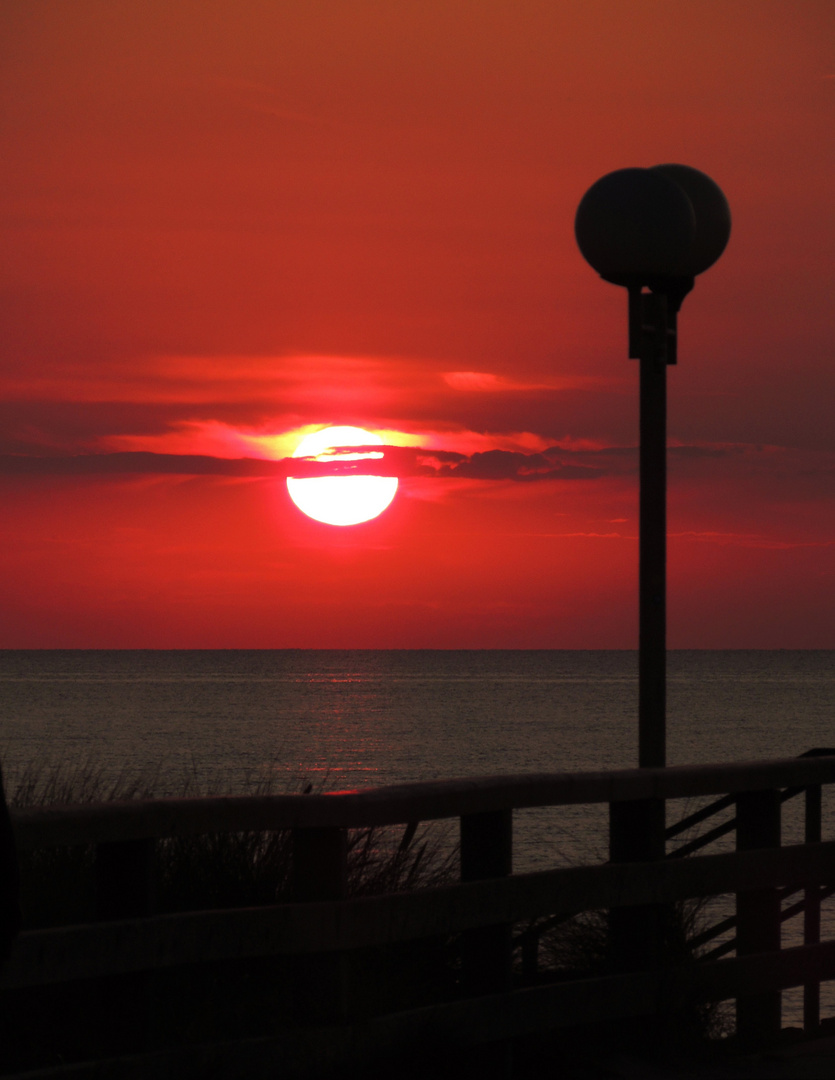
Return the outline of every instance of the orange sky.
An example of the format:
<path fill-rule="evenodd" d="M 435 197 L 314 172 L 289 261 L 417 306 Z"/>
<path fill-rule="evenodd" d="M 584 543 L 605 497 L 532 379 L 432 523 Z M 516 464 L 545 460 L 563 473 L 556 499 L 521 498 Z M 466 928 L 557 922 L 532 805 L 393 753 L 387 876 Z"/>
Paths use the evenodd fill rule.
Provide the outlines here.
<path fill-rule="evenodd" d="M 700 167 L 721 185 L 733 209 L 733 232 L 725 256 L 698 281 L 680 316 L 679 366 L 670 370 L 669 643 L 674 648 L 835 648 L 835 454 L 833 333 L 835 4 L 822 2 L 605 0 L 313 0 L 303 3 L 191 0 L 0 0 L 4 152 L 0 166 L 2 259 L 0 647 L 500 647 L 635 648 L 637 639 L 637 364 L 626 357 L 625 292 L 598 279 L 576 250 L 572 219 L 581 196 L 598 177 L 616 168 L 676 161 Z M 391 508 L 373 522 L 340 530 L 305 519 L 287 498 L 284 464 L 304 430 L 323 424 L 359 424 L 404 447 L 400 489 Z"/>

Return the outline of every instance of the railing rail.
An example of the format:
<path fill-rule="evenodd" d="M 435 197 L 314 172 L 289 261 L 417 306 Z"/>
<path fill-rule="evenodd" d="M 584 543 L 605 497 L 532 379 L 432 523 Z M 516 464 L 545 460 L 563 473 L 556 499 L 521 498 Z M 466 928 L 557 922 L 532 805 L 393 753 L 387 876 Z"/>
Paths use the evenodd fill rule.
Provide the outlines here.
<path fill-rule="evenodd" d="M 801 914 L 806 915 L 807 928 L 805 943 L 810 944 L 819 940 L 819 903 L 835 893 L 835 888 L 804 888 L 789 886 L 780 892 L 780 902 L 800 891 L 804 892 L 804 898 L 781 912 L 780 921 L 784 923 Z M 729 809 L 736 808 L 737 795 L 733 793 L 715 800 L 666 827 L 664 841 L 670 841 Z M 704 849 L 723 837 L 736 831 L 738 818 L 734 815 L 721 823 L 664 853 L 667 859 L 684 858 Z M 532 975 L 537 969 L 536 952 L 540 935 L 577 913 L 564 913 L 539 924 L 533 924 L 517 935 L 517 941 L 523 949 L 525 970 Z M 815 801 L 816 813 L 811 816 L 807 805 L 806 840 L 820 840 L 820 785 L 790 787 L 780 792 L 780 802 L 784 803 L 804 793 Z M 732 915 L 705 929 L 690 939 L 691 948 L 700 948 L 716 938 L 727 934 L 736 929 L 737 921 L 736 915 Z M 703 960 L 717 959 L 737 949 L 736 937 L 731 937 L 701 956 Z M 827 757 L 835 754 L 835 748 L 813 748 L 798 756 L 803 759 L 814 757 Z M 807 1011 L 807 1027 L 810 1015 Z"/>
<path fill-rule="evenodd" d="M 803 899 L 781 911 L 780 922 L 784 923 L 802 914 L 806 917 L 805 944 L 811 944 L 818 939 L 820 902 L 835 894 L 835 887 L 800 887 L 790 886 L 780 890 L 780 903 L 799 892 L 804 891 Z M 807 843 L 821 839 L 820 805 L 820 785 L 789 787 L 780 793 L 780 803 L 786 803 L 801 794 L 806 794 L 806 812 L 805 831 Z M 670 840 L 736 805 L 736 796 L 732 794 L 715 801 L 686 816 L 666 829 L 666 839 Z M 667 858 L 682 858 L 704 849 L 717 840 L 736 830 L 738 818 L 734 816 L 667 853 Z M 736 928 L 737 920 L 735 915 L 723 919 L 712 927 L 706 929 L 691 940 L 691 946 L 700 947 Z M 705 960 L 717 959 L 736 949 L 736 937 L 726 940 L 701 957 Z M 798 756 L 803 759 L 833 756 L 835 748 L 811 748 Z"/>
<path fill-rule="evenodd" d="M 238 796 L 141 800 L 12 810 L 18 848 L 169 838 L 213 832 L 253 831 L 324 827 L 359 828 L 452 818 L 484 812 L 564 805 L 622 802 L 650 799 L 672 800 L 708 795 L 835 783 L 835 750 L 832 755 L 666 768 L 495 776 L 387 786 L 368 790 L 304 795 Z"/>
<path fill-rule="evenodd" d="M 820 786 L 835 783 L 835 754 L 763 762 L 455 780 L 339 794 L 143 801 L 13 811 L 17 842 L 22 850 L 75 845 L 96 845 L 100 921 L 21 934 L 0 977 L 0 990 L 162 971 L 189 964 L 274 956 L 317 957 L 321 1012 L 314 1025 L 333 1060 L 354 1054 L 374 1030 L 379 1050 L 418 1028 L 455 1041 L 491 1041 L 601 1017 L 641 1015 L 666 1008 L 672 991 L 706 1001 L 737 997 L 739 1024 L 751 1034 L 768 1035 L 779 1022 L 779 992 L 787 986 L 807 986 L 807 1028 L 818 1026 L 819 980 L 835 978 L 835 942 L 818 943 L 820 920 L 808 922 L 805 945 L 792 949 L 779 948 L 780 897 L 804 888 L 807 917 L 810 898 L 835 893 L 835 840 L 821 840 Z M 584 911 L 631 912 L 632 922 L 610 924 L 616 938 L 619 926 L 637 927 L 651 946 L 655 912 L 680 900 L 737 893 L 737 957 L 673 967 L 649 947 L 636 959 L 625 950 L 620 972 L 558 985 L 512 986 L 511 928 L 530 920 L 555 920 Z M 153 911 L 150 853 L 158 840 L 209 833 L 288 830 L 294 838 L 293 902 L 252 908 L 159 914 Z M 442 935 L 462 935 L 462 999 L 364 1020 L 360 1028 L 352 1024 L 341 959 L 360 950 Z M 457 817 L 461 824 L 461 883 L 417 891 L 346 899 L 346 829 L 404 825 L 404 843 L 412 839 L 418 822 Z M 512 814 L 515 809 L 608 802 L 624 856 L 604 864 L 511 874 Z M 711 806 L 688 816 L 673 836 L 736 804 L 739 833 L 738 850 L 688 858 L 643 858 L 623 846 L 623 825 L 661 801 L 720 795 Z M 287 1032 L 258 1043 L 266 1076 L 280 1053 L 301 1071 L 317 1058 L 308 1032 Z M 779 846 L 779 812 L 784 795 L 811 791 L 812 821 L 802 844 Z M 189 1051 L 169 1048 L 146 1055 L 150 1076 L 164 1056 L 171 1076 Z M 220 1061 L 231 1049 L 195 1047 L 192 1054 Z"/>
<path fill-rule="evenodd" d="M 610 863 L 486 879 L 413 892 L 350 899 L 156 915 L 27 932 L 21 935 L 8 966 L 0 974 L 0 987 L 35 985 L 243 956 L 312 954 L 363 948 L 516 922 L 543 914 L 574 914 L 579 911 L 671 903 L 681 900 L 774 885 L 783 881 L 818 882 L 835 873 L 835 840 L 819 844 L 726 853 L 677 863 Z"/>

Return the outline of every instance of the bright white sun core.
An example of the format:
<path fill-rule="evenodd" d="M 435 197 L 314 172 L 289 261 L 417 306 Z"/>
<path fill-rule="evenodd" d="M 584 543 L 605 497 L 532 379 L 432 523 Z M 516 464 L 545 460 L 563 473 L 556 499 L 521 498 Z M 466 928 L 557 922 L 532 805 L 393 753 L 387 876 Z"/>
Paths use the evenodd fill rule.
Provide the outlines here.
<path fill-rule="evenodd" d="M 306 515 L 323 523 L 341 526 L 358 524 L 375 518 L 390 505 L 397 490 L 398 481 L 397 477 L 364 475 L 340 475 L 287 479 L 288 492 L 295 505 Z M 316 431 L 304 437 L 293 453 L 294 458 L 302 457 L 334 462 L 384 458 L 383 452 L 368 451 L 359 453 L 341 452 L 345 448 L 383 444 L 382 438 L 361 428 L 349 426 L 335 426 Z"/>

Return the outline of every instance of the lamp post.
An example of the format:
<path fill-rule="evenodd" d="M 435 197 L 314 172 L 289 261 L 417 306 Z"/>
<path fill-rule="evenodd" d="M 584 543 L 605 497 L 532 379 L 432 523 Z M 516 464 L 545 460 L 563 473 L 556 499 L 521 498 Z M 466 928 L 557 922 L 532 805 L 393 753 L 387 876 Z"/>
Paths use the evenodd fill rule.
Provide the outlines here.
<path fill-rule="evenodd" d="M 574 232 L 582 254 L 603 279 L 628 289 L 629 356 L 640 361 L 639 651 L 639 767 L 664 767 L 666 758 L 666 367 L 676 362 L 676 319 L 683 299 L 693 287 L 695 277 L 719 259 L 730 235 L 730 213 L 723 193 L 709 176 L 683 165 L 662 165 L 647 169 L 627 168 L 606 175 L 592 185 L 579 204 Z M 610 914 L 610 945 L 614 964 L 624 970 L 653 968 L 663 963 L 669 914 L 664 904 L 614 909 Z M 665 856 L 665 803 L 655 797 L 610 805 L 610 859 L 615 862 L 660 860 Z"/>
<path fill-rule="evenodd" d="M 629 356 L 640 360 L 639 646 L 639 767 L 666 765 L 666 367 L 676 363 L 676 320 L 681 303 L 694 284 L 694 278 L 719 259 L 730 235 L 730 213 L 724 194 L 711 178 L 691 167 L 671 164 L 646 169 L 628 168 L 609 173 L 592 185 L 579 204 L 575 222 L 575 236 L 583 256 L 605 280 L 628 288 Z"/>

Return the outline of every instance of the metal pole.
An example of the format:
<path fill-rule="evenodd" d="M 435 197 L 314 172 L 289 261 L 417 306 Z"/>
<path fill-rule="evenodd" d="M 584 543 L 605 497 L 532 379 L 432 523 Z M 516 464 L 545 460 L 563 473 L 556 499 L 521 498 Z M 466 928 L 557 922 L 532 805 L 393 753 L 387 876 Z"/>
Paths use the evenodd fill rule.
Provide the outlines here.
<path fill-rule="evenodd" d="M 666 397 L 666 369 L 673 339 L 668 333 L 668 300 L 665 293 L 640 293 L 640 499 L 639 522 L 639 767 L 663 767 L 666 763 Z M 630 305 L 631 318 L 637 306 L 634 296 Z"/>

